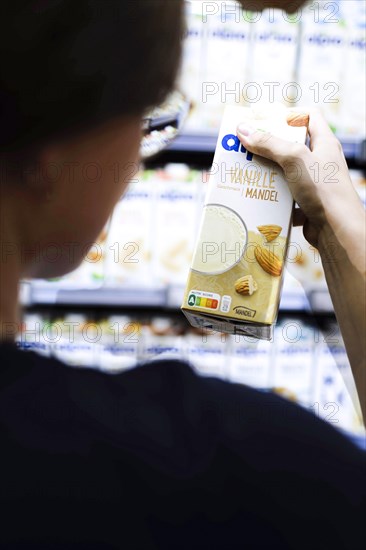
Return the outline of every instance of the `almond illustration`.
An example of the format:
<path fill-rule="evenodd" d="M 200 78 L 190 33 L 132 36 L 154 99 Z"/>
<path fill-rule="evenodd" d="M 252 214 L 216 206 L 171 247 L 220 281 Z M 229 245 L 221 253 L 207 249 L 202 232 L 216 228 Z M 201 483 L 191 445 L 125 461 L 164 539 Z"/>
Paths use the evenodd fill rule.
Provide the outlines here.
<path fill-rule="evenodd" d="M 253 278 L 252 275 L 247 275 L 238 279 L 235 283 L 235 289 L 237 293 L 244 295 L 250 295 L 250 296 L 258 289 L 257 284 Z"/>
<path fill-rule="evenodd" d="M 254 253 L 257 261 L 264 271 L 271 275 L 276 277 L 281 275 L 282 269 L 282 261 L 271 251 L 263 247 L 258 245 L 255 249 Z"/>
<path fill-rule="evenodd" d="M 308 127 L 309 125 L 309 115 L 306 113 L 294 112 L 287 114 L 287 123 L 289 126 L 298 127 L 304 127 L 302 126 Z"/>
<path fill-rule="evenodd" d="M 258 226 L 257 228 L 261 234 L 265 237 L 267 242 L 271 242 L 272 241 L 281 233 L 282 229 L 282 227 L 277 225 L 261 225 L 263 226 Z"/>

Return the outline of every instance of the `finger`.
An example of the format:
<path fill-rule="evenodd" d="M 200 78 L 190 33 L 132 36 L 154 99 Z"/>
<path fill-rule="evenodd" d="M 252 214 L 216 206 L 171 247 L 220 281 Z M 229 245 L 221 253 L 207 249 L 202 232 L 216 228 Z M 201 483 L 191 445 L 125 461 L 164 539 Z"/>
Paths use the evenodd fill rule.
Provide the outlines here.
<path fill-rule="evenodd" d="M 335 137 L 326 120 L 319 109 L 312 109 L 310 112 L 309 124 L 310 146 L 310 150 L 315 152 L 319 149 L 325 146 L 329 145 L 329 142 L 334 143 Z"/>
<path fill-rule="evenodd" d="M 288 160 L 296 159 L 305 155 L 308 150 L 306 146 L 302 144 L 290 142 L 277 137 L 268 132 L 260 131 L 256 131 L 246 125 L 240 124 L 237 129 L 237 134 L 241 142 L 248 151 L 271 160 L 277 163 L 283 168 Z"/>
<path fill-rule="evenodd" d="M 293 225 L 294 227 L 303 226 L 307 219 L 304 213 L 301 209 L 302 208 L 295 208 L 293 214 Z"/>

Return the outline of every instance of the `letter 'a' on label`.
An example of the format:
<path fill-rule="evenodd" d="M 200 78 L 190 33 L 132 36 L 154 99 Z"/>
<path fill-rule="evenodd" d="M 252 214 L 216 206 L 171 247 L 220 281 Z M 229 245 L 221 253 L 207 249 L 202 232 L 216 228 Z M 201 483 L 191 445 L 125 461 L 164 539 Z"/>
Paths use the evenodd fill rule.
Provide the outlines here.
<path fill-rule="evenodd" d="M 228 151 L 233 151 L 237 152 L 246 153 L 246 157 L 249 162 L 253 159 L 253 154 L 246 150 L 246 149 L 241 143 L 239 139 L 236 135 L 232 134 L 227 134 L 222 138 L 221 143 L 223 148 Z"/>

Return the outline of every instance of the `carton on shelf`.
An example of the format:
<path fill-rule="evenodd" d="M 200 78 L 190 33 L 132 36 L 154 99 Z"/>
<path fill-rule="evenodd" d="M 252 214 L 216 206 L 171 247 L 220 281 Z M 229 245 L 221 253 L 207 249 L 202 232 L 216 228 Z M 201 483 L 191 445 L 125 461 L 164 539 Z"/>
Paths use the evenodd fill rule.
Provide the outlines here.
<path fill-rule="evenodd" d="M 154 277 L 158 284 L 183 286 L 186 280 L 194 248 L 196 229 L 199 214 L 197 206 L 198 178 L 199 173 L 196 173 L 184 164 L 166 165 L 165 170 L 158 170 L 155 175 L 156 179 L 154 186 L 156 193 L 156 207 L 154 213 L 154 240 L 155 244 L 153 256 L 153 269 Z"/>
<path fill-rule="evenodd" d="M 246 93 L 246 100 L 250 105 L 266 102 L 272 104 L 277 101 L 283 103 L 288 107 L 292 106 L 301 100 L 301 89 L 297 81 L 297 60 L 300 29 L 299 21 L 301 17 L 298 13 L 292 16 L 278 10 L 271 9 L 263 11 L 259 20 L 253 26 L 253 45 L 250 57 L 250 81 L 244 89 Z"/>
<path fill-rule="evenodd" d="M 52 335 L 52 355 L 70 366 L 81 367 L 95 367 L 97 364 L 97 352 L 98 332 L 96 324 L 88 319 L 87 315 L 77 314 L 69 314 L 64 317 L 56 318 L 50 325 L 50 331 Z"/>
<path fill-rule="evenodd" d="M 223 379 L 227 379 L 228 375 L 228 335 L 218 332 L 207 330 L 195 329 L 191 329 L 186 337 L 187 345 L 187 359 L 191 364 L 195 371 L 201 376 L 216 377 Z"/>
<path fill-rule="evenodd" d="M 274 358 L 273 354 L 274 348 L 273 342 L 263 340 L 259 340 L 249 337 L 241 335 L 230 335 L 230 348 L 231 350 L 229 364 L 229 378 L 231 382 L 240 383 L 253 387 L 261 389 L 268 389 L 270 384 L 270 374 Z"/>
<path fill-rule="evenodd" d="M 287 318 L 276 326 L 274 338 L 275 348 L 275 355 L 271 370 L 271 376 L 270 385 L 276 392 L 279 388 L 286 389 L 293 394 L 293 400 L 307 406 L 311 403 L 313 389 L 314 371 L 314 332 L 312 327 L 296 318 Z"/>
<path fill-rule="evenodd" d="M 184 337 L 183 336 L 184 328 L 180 323 L 174 324 L 169 318 L 163 317 L 155 317 L 142 326 L 141 351 L 141 358 L 142 362 L 166 359 L 177 360 L 184 359 L 185 355 Z"/>
<path fill-rule="evenodd" d="M 342 136 L 341 112 L 343 103 L 345 99 L 345 69 L 347 62 L 347 41 L 346 20 L 349 0 L 345 2 L 317 2 L 305 9 L 301 20 L 302 30 L 301 52 L 299 58 L 298 81 L 302 91 L 301 105 L 315 105 L 320 108 L 333 130 Z"/>
<path fill-rule="evenodd" d="M 99 369 L 110 374 L 118 373 L 122 371 L 136 366 L 138 359 L 138 349 L 140 338 L 140 324 L 134 321 L 128 316 L 115 315 L 103 320 L 99 323 L 100 330 L 102 337 L 99 343 L 98 364 Z"/>
<path fill-rule="evenodd" d="M 148 170 L 138 173 L 130 185 L 127 193 L 117 204 L 114 210 L 107 239 L 105 268 L 106 276 L 106 286 L 128 285 L 133 286 L 153 286 L 155 281 L 151 281 L 152 231 L 154 183 L 154 172 Z"/>

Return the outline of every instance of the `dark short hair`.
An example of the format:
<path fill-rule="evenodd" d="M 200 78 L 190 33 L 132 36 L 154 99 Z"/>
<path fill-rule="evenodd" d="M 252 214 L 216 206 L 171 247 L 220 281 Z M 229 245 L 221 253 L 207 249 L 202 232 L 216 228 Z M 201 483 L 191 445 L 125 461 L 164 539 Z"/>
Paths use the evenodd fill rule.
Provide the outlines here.
<path fill-rule="evenodd" d="M 13 152 L 47 140 L 54 136 L 95 126 L 117 116 L 142 114 L 145 109 L 161 102 L 173 87 L 179 66 L 183 28 L 183 0 L 0 0 L 0 153 Z"/>

